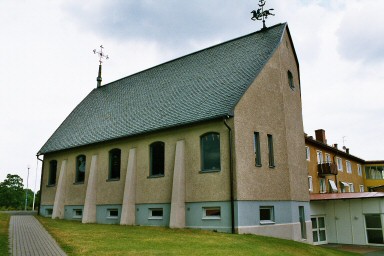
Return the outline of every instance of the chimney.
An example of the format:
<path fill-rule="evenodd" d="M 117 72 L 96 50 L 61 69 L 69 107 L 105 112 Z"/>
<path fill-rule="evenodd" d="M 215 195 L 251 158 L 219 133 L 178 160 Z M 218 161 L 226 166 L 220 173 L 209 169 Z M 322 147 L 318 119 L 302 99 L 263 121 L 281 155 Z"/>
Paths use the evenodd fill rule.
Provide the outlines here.
<path fill-rule="evenodd" d="M 346 153 L 349 154 L 349 148 L 346 148 Z"/>
<path fill-rule="evenodd" d="M 333 144 L 334 148 L 338 149 L 338 144 L 334 144 L 334 146 Z"/>
<path fill-rule="evenodd" d="M 321 142 L 325 144 L 327 143 L 325 134 L 325 130 L 321 129 L 317 129 L 319 130 L 315 130 L 316 141 L 317 141 Z"/>

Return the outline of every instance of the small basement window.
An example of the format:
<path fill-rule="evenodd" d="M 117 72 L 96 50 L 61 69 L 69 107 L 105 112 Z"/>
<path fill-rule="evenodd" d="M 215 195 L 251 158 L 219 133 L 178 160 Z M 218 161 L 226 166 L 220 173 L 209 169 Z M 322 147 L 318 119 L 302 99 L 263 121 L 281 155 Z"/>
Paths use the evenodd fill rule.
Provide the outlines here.
<path fill-rule="evenodd" d="M 219 207 L 204 207 L 203 210 L 203 219 L 221 219 L 221 208 Z"/>
<path fill-rule="evenodd" d="M 53 210 L 54 209 L 47 209 L 45 210 L 46 216 L 52 216 Z"/>
<path fill-rule="evenodd" d="M 150 208 L 149 211 L 149 219 L 163 219 L 163 208 Z"/>
<path fill-rule="evenodd" d="M 74 209 L 73 212 L 73 218 L 79 219 L 77 218 L 82 218 L 82 211 L 83 213 L 82 209 Z"/>
<path fill-rule="evenodd" d="M 274 207 L 272 206 L 260 206 L 260 224 L 273 224 L 275 223 L 274 212 Z"/>
<path fill-rule="evenodd" d="M 112 219 L 117 219 L 119 215 L 118 209 L 107 209 L 107 218 Z"/>

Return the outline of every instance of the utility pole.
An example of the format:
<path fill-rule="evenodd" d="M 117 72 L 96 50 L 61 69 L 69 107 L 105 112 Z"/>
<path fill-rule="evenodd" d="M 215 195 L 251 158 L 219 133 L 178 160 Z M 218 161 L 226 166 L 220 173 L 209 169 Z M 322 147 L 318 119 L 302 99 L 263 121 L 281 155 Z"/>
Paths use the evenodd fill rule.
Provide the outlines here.
<path fill-rule="evenodd" d="M 25 212 L 27 210 L 28 196 L 28 187 L 29 173 L 30 166 L 28 165 L 27 169 L 28 167 L 27 182 L 26 194 L 25 203 Z"/>

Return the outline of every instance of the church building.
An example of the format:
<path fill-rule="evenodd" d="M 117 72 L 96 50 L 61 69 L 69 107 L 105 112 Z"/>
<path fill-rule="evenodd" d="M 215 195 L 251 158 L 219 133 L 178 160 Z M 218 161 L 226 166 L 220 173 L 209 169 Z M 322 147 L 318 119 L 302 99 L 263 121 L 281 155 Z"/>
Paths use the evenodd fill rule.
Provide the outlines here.
<path fill-rule="evenodd" d="M 38 152 L 38 156 L 44 156 L 42 169 L 40 215 L 63 219 L 77 219 L 85 223 L 156 226 L 203 229 L 234 233 L 251 233 L 312 243 L 312 235 L 308 187 L 308 177 L 302 116 L 300 74 L 298 61 L 288 26 L 285 22 L 190 54 L 93 89 L 68 116 Z"/>

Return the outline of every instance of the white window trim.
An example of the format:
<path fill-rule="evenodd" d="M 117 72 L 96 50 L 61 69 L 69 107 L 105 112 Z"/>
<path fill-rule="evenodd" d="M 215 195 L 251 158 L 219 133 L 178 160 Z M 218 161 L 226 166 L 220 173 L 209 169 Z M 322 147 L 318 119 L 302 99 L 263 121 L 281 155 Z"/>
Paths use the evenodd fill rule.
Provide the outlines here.
<path fill-rule="evenodd" d="M 309 190 L 311 192 L 313 192 L 313 180 L 312 176 L 308 176 Z"/>
<path fill-rule="evenodd" d="M 364 192 L 364 185 L 360 185 L 359 188 L 359 190 L 360 192 Z"/>
<path fill-rule="evenodd" d="M 352 173 L 352 169 L 351 162 L 348 160 L 346 160 L 346 167 L 347 173 L 351 174 Z"/>
<path fill-rule="evenodd" d="M 332 159 L 330 154 L 329 153 L 325 153 L 325 162 L 328 163 L 332 163 Z"/>
<path fill-rule="evenodd" d="M 119 215 L 119 210 L 116 208 L 110 208 L 112 209 L 107 209 L 107 219 L 118 219 Z M 117 211 L 118 215 L 116 216 L 111 216 L 111 211 Z"/>
<path fill-rule="evenodd" d="M 320 164 L 324 163 L 324 160 L 322 151 L 318 150 L 316 151 L 317 159 L 317 163 Z"/>
<path fill-rule="evenodd" d="M 346 192 L 345 189 L 346 188 L 350 189 L 349 184 L 349 183 L 341 181 L 340 184 L 341 182 L 341 192 L 345 193 Z"/>
<path fill-rule="evenodd" d="M 260 206 L 259 209 L 259 214 L 261 209 L 268 209 L 270 210 L 270 214 L 271 218 L 270 220 L 260 220 L 260 225 L 266 225 L 275 224 L 275 217 L 274 206 Z"/>
<path fill-rule="evenodd" d="M 221 207 L 203 207 L 203 215 L 202 219 L 216 220 L 220 220 L 221 218 Z M 207 210 L 219 210 L 220 214 L 220 216 L 213 216 L 207 215 Z"/>
<path fill-rule="evenodd" d="M 342 158 L 338 157 L 336 159 L 337 166 L 337 170 L 339 171 L 343 171 Z M 340 160 L 340 164 L 339 162 Z"/>
<path fill-rule="evenodd" d="M 337 185 L 336 187 L 335 181 L 331 180 L 328 180 L 329 183 L 332 189 L 332 192 L 338 192 Z"/>
<path fill-rule="evenodd" d="M 361 176 L 362 176 L 362 168 L 360 164 L 357 164 L 358 175 Z"/>
<path fill-rule="evenodd" d="M 73 214 L 72 218 L 77 219 L 81 219 L 83 215 L 83 210 L 81 209 L 73 209 Z M 77 211 L 81 211 L 81 215 L 79 215 L 78 216 Z"/>
<path fill-rule="evenodd" d="M 306 148 L 306 160 L 309 161 L 310 161 L 310 149 L 307 145 L 305 148 Z"/>
<path fill-rule="evenodd" d="M 319 179 L 320 187 L 320 193 L 326 193 L 326 182 L 325 178 L 321 178 Z M 323 182 L 324 186 L 322 186 L 322 181 L 325 181 Z"/>
<path fill-rule="evenodd" d="M 162 220 L 164 215 L 164 212 L 163 208 L 149 208 L 149 215 L 148 219 L 153 220 Z M 153 211 L 157 211 L 160 210 L 162 211 L 162 216 L 154 216 L 152 215 Z"/>
<path fill-rule="evenodd" d="M 349 183 L 349 192 L 355 192 L 354 189 L 354 184 L 353 183 Z"/>

